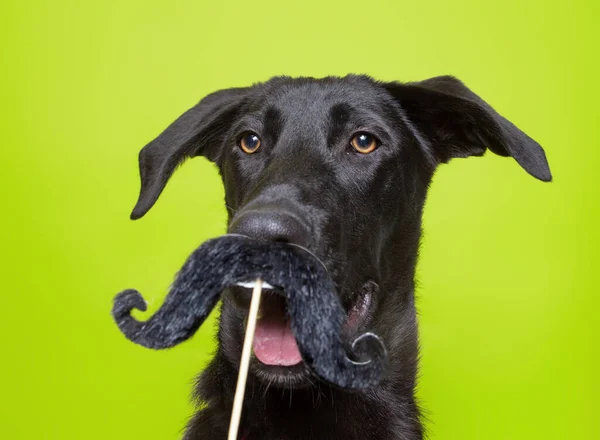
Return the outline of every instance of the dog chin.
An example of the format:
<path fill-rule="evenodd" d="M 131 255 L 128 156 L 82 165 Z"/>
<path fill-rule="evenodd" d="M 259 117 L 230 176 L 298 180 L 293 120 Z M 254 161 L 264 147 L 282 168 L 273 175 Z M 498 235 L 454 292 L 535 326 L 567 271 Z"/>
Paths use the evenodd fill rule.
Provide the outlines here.
<path fill-rule="evenodd" d="M 314 378 L 305 363 L 301 362 L 292 366 L 281 366 L 267 365 L 262 363 L 253 355 L 251 360 L 249 373 L 255 378 L 266 385 L 278 388 L 291 389 L 307 388 L 313 385 L 318 379 Z"/>

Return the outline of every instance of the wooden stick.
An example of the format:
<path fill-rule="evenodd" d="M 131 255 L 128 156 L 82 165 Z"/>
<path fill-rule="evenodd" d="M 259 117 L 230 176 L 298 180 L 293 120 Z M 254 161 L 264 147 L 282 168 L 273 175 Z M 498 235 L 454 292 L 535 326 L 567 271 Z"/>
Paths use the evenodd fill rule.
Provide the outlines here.
<path fill-rule="evenodd" d="M 258 279 L 254 285 L 243 347 L 240 363 L 240 366 L 233 407 L 229 429 L 228 440 L 237 440 L 238 431 L 240 422 L 243 402 L 252 347 L 262 291 L 262 280 Z"/>

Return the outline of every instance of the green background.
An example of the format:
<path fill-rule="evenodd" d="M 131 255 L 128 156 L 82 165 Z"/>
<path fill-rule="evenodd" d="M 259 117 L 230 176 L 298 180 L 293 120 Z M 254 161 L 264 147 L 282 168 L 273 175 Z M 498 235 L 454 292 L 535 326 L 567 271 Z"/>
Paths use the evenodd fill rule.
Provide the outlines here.
<path fill-rule="evenodd" d="M 176 439 L 193 408 L 188 400 L 193 379 L 214 351 L 212 323 L 205 324 L 194 339 L 168 352 L 155 352 L 130 344 L 118 331 L 109 314 L 113 296 L 125 287 L 139 288 L 156 310 L 181 262 L 201 241 L 224 232 L 223 193 L 216 170 L 203 159 L 192 160 L 178 171 L 150 215 L 135 223 L 127 219 L 138 193 L 137 150 L 188 107 L 215 89 L 251 84 L 277 74 L 320 76 L 364 72 L 383 80 L 416 80 L 440 74 L 454 74 L 545 147 L 555 179 L 548 185 L 532 179 L 511 160 L 490 155 L 442 165 L 434 180 L 426 208 L 418 294 L 422 351 L 421 378 L 418 390 L 431 439 L 600 439 L 598 312 L 599 255 L 598 126 L 598 5 L 597 1 L 547 2 L 416 1 L 364 2 L 334 1 L 116 1 L 87 2 L 77 1 L 3 1 L 0 12 L 2 42 L 0 211 L 1 280 L 0 309 L 0 439 Z"/>

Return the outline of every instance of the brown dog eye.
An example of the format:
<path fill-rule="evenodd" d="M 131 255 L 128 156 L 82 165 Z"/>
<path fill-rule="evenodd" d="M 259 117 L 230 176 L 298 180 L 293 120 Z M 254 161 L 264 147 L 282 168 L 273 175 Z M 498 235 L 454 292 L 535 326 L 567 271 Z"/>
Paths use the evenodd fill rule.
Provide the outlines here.
<path fill-rule="evenodd" d="M 359 133 L 354 136 L 351 141 L 351 144 L 354 149 L 360 153 L 366 154 L 370 153 L 376 149 L 378 145 L 378 140 L 372 135 L 368 133 Z"/>
<path fill-rule="evenodd" d="M 255 153 L 259 149 L 261 145 L 261 140 L 255 133 L 249 132 L 243 135 L 240 139 L 239 143 L 240 147 L 245 153 L 250 154 Z"/>

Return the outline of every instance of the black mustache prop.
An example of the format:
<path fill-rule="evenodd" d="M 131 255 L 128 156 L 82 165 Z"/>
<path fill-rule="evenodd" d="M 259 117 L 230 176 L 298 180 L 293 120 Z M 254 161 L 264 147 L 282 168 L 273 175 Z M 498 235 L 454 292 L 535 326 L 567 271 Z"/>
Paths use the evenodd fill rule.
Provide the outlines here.
<path fill-rule="evenodd" d="M 204 321 L 218 301 L 222 289 L 245 283 L 252 283 L 259 278 L 272 286 L 287 299 L 287 310 L 291 320 L 290 324 L 303 360 L 316 375 L 328 382 L 344 388 L 356 389 L 372 387 L 378 383 L 381 378 L 386 357 L 385 349 L 380 339 L 372 333 L 364 333 L 354 340 L 349 348 L 342 338 L 342 326 L 346 315 L 325 268 L 319 260 L 303 249 L 282 243 L 262 243 L 246 237 L 226 235 L 206 242 L 193 252 L 178 274 L 161 308 L 146 321 L 140 322 L 130 315 L 132 308 L 146 311 L 146 302 L 137 290 L 126 290 L 115 296 L 112 314 L 120 329 L 131 341 L 149 348 L 162 349 L 171 347 L 191 337 Z"/>

